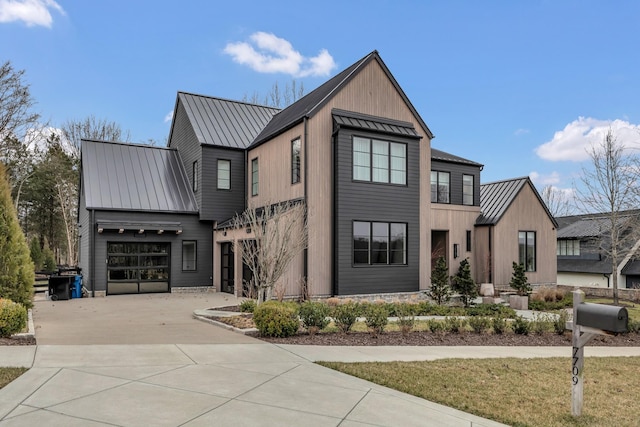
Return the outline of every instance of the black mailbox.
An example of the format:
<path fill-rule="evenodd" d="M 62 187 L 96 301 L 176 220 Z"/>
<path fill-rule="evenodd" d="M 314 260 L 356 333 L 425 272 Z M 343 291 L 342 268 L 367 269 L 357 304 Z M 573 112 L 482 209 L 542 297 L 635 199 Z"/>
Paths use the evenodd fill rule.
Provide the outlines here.
<path fill-rule="evenodd" d="M 628 328 L 628 313 L 626 308 L 617 306 L 589 303 L 583 303 L 578 306 L 576 324 L 582 326 L 598 329 L 614 333 L 620 333 L 627 332 Z"/>

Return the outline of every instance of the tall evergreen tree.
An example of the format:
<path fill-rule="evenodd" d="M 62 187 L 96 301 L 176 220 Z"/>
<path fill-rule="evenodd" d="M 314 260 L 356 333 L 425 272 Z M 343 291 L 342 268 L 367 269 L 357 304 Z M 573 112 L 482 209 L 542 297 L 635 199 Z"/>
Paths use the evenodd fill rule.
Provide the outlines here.
<path fill-rule="evenodd" d="M 30 257 L 30 252 L 24 235 L 19 225 L 15 208 L 11 196 L 10 188 L 4 167 L 0 162 L 0 298 L 6 298 L 22 304 L 27 307 L 32 307 L 32 290 L 35 277 L 33 263 Z"/>
<path fill-rule="evenodd" d="M 448 266 L 444 257 L 439 257 L 436 262 L 436 264 L 431 276 L 431 288 L 428 293 L 429 297 L 436 301 L 438 305 L 449 301 L 451 294 L 451 288 L 449 284 Z"/>
<path fill-rule="evenodd" d="M 465 307 L 468 307 L 471 303 L 478 295 L 478 290 L 474 280 L 471 276 L 470 265 L 468 259 L 464 259 L 460 264 L 458 271 L 452 279 L 453 289 L 460 294 L 463 303 Z"/>

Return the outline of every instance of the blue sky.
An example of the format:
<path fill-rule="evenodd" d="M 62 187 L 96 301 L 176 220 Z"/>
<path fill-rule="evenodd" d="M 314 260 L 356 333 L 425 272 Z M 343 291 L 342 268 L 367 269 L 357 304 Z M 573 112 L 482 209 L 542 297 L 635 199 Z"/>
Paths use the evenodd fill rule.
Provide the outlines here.
<path fill-rule="evenodd" d="M 377 50 L 435 136 L 433 147 L 485 164 L 482 182 L 529 175 L 539 188 L 547 184 L 569 190 L 586 160 L 586 147 L 601 140 L 610 126 L 628 147 L 640 144 L 640 31 L 640 1 L 383 1 L 367 0 L 307 2 L 293 1 L 251 2 L 91 0 L 0 0 L 0 61 L 10 60 L 17 69 L 24 69 L 40 114 L 54 126 L 90 115 L 117 122 L 131 133 L 133 142 L 164 141 L 169 130 L 168 114 L 173 110 L 177 90 L 240 100 L 257 92 L 264 98 L 276 81 L 282 86 L 296 79 L 307 92 L 373 50 Z"/>

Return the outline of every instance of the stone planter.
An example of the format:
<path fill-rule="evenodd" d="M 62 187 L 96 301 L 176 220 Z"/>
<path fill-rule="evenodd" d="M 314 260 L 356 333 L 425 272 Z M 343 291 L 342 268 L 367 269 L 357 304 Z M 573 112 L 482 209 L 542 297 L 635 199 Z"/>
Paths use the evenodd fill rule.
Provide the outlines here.
<path fill-rule="evenodd" d="M 482 283 L 480 286 L 480 296 L 485 297 L 494 297 L 494 293 L 495 293 L 494 287 L 492 283 Z"/>
<path fill-rule="evenodd" d="M 509 298 L 509 303 L 510 307 L 516 310 L 527 310 L 528 308 L 528 296 L 510 295 Z"/>

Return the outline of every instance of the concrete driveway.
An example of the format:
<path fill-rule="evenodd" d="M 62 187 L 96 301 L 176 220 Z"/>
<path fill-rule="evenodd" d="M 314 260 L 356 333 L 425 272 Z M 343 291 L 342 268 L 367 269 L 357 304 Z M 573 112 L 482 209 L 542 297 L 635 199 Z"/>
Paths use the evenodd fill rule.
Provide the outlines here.
<path fill-rule="evenodd" d="M 231 295 L 222 293 L 168 293 L 158 294 L 123 295 L 94 298 L 73 299 L 65 301 L 36 300 L 33 315 L 37 344 L 42 345 L 134 344 L 217 344 L 260 343 L 258 340 L 219 328 L 195 319 L 191 316 L 194 310 L 237 304 L 240 300 Z"/>

